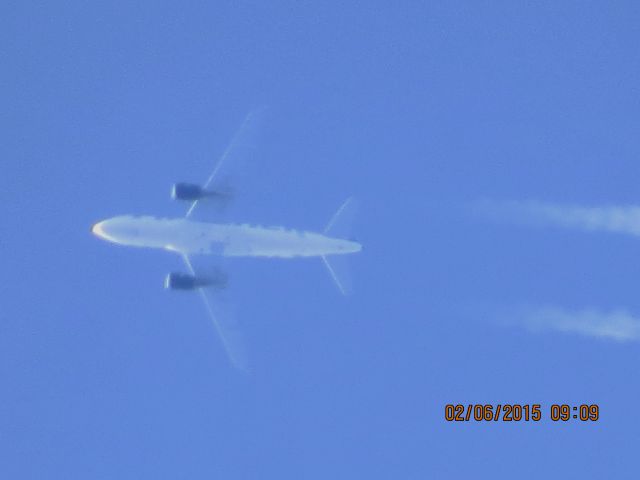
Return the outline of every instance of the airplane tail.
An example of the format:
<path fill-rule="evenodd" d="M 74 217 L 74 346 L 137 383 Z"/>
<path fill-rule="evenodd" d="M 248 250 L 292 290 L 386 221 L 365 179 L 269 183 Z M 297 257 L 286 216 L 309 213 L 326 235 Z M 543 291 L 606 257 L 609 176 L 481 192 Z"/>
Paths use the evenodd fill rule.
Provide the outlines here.
<path fill-rule="evenodd" d="M 348 239 L 350 235 L 353 222 L 357 208 L 357 204 L 353 197 L 350 197 L 341 205 L 328 223 L 324 230 L 324 234 L 331 237 L 344 239 Z M 332 279 L 341 293 L 344 295 L 348 295 L 352 293 L 352 283 L 349 269 L 348 260 L 345 255 L 333 255 L 321 257 Z"/>
<path fill-rule="evenodd" d="M 353 292 L 351 279 L 348 262 L 344 255 L 332 255 L 331 257 L 325 256 L 321 257 L 331 277 L 339 291 L 345 296 L 349 295 Z"/>
<path fill-rule="evenodd" d="M 325 235 L 337 238 L 348 239 L 351 232 L 352 224 L 356 214 L 357 206 L 354 197 L 349 197 L 339 208 L 335 213 L 326 226 L 324 230 Z"/>

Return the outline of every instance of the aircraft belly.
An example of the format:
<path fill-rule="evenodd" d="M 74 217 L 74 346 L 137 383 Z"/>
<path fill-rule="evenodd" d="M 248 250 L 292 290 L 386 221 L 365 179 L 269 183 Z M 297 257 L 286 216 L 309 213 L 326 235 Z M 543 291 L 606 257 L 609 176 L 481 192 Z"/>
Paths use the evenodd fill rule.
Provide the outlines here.
<path fill-rule="evenodd" d="M 225 241 L 224 235 L 218 229 L 186 222 L 181 227 L 173 231 L 171 241 L 167 242 L 167 248 L 187 254 L 223 254 Z"/>
<path fill-rule="evenodd" d="M 224 256 L 233 256 L 274 257 L 286 258 L 325 255 L 336 252 L 331 239 L 320 235 L 286 231 L 277 231 L 255 229 L 243 231 L 230 237 L 224 248 Z"/>
<path fill-rule="evenodd" d="M 286 258 L 331 255 L 345 252 L 345 241 L 310 232 L 303 232 L 273 228 L 255 227 L 247 225 L 236 225 L 206 224 L 184 221 L 165 223 L 168 227 L 152 232 L 141 242 L 144 246 L 164 248 L 186 254 L 206 254 L 228 256 L 274 257 Z"/>

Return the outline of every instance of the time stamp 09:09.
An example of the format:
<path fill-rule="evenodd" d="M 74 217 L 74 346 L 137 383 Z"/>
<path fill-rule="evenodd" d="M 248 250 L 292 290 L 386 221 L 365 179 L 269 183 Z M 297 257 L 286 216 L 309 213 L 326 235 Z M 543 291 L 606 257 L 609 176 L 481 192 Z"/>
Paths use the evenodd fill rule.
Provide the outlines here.
<path fill-rule="evenodd" d="M 527 421 L 538 422 L 542 420 L 546 411 L 551 421 L 567 422 L 571 420 L 586 422 L 594 422 L 599 420 L 599 406 L 595 404 L 570 405 L 566 404 L 553 404 L 548 410 L 544 410 L 540 404 L 446 404 L 444 413 L 446 421 L 455 422 L 481 421 L 492 422 L 512 422 Z"/>

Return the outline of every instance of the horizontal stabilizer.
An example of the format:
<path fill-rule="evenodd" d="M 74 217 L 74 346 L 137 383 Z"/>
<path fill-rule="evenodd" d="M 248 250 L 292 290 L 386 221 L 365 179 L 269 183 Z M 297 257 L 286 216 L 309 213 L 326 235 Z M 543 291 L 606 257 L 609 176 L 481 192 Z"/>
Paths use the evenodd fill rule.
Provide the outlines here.
<path fill-rule="evenodd" d="M 327 225 L 324 230 L 324 234 L 331 237 L 346 239 L 350 237 L 353 222 L 357 209 L 357 203 L 353 197 L 350 197 L 340 206 Z"/>
<path fill-rule="evenodd" d="M 349 269 L 348 260 L 345 255 L 334 255 L 332 256 L 321 256 L 323 262 L 328 269 L 329 273 L 337 287 L 344 296 L 352 294 L 352 283 Z"/>

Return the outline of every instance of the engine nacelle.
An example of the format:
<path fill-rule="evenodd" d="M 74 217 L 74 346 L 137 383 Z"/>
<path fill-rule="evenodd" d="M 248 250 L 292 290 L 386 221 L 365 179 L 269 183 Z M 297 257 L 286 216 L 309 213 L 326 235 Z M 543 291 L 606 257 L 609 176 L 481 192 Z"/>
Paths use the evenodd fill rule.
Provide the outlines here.
<path fill-rule="evenodd" d="M 193 201 L 199 200 L 209 195 L 201 186 L 195 184 L 183 183 L 175 183 L 172 188 L 171 195 L 174 200 Z"/>
<path fill-rule="evenodd" d="M 193 275 L 173 272 L 168 274 L 165 278 L 164 285 L 165 289 L 180 290 L 194 290 L 200 288 L 207 287 L 224 288 L 227 284 L 227 276 L 223 272 L 215 270 L 212 275 L 207 277 L 198 277 Z"/>
<path fill-rule="evenodd" d="M 169 273 L 165 279 L 164 285 L 166 289 L 181 290 L 192 290 L 206 286 L 210 283 L 209 282 L 192 275 L 179 273 Z"/>

